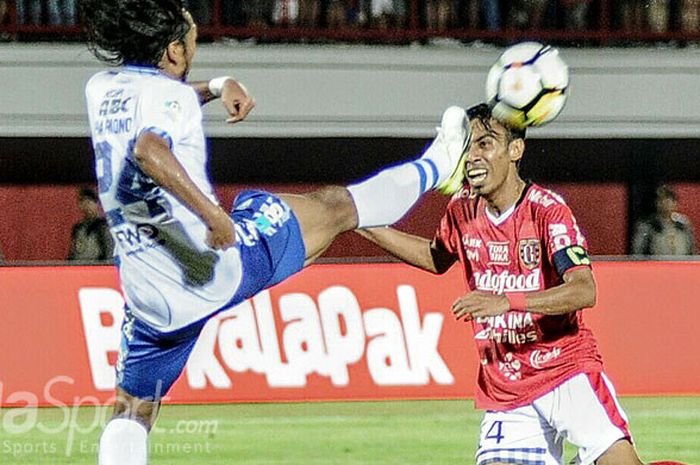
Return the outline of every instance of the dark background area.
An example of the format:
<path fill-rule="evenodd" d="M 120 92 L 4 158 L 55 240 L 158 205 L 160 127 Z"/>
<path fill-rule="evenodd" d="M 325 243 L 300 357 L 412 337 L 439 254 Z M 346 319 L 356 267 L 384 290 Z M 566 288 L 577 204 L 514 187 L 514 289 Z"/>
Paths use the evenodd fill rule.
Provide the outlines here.
<path fill-rule="evenodd" d="M 700 203 L 694 201 L 700 194 L 700 139 L 529 139 L 521 168 L 524 177 L 564 195 L 589 239 L 591 252 L 598 255 L 616 255 L 628 252 L 628 237 L 637 221 L 651 212 L 655 187 L 662 182 L 670 183 L 679 191 L 680 211 L 687 214 L 696 225 L 700 222 Z M 0 138 L 0 205 L 4 211 L 0 239 L 6 258 L 12 260 L 59 260 L 65 258 L 71 225 L 80 218 L 74 198 L 79 187 L 94 185 L 92 150 L 88 138 Z M 276 192 L 305 192 L 320 184 L 345 184 L 365 178 L 382 167 L 415 157 L 430 140 L 423 139 L 376 138 L 216 138 L 210 140 L 210 170 L 222 205 L 227 206 L 241 189 L 251 185 Z M 430 193 L 400 226 L 424 236 L 431 235 L 444 210 L 447 198 Z M 379 256 L 386 254 L 370 247 L 353 234 L 346 234 L 327 253 L 326 257 Z"/>
<path fill-rule="evenodd" d="M 308 184 L 345 183 L 360 179 L 382 167 L 413 157 L 430 141 L 423 139 L 376 138 L 216 138 L 210 140 L 210 167 L 214 184 L 247 183 L 260 184 L 301 183 Z M 646 212 L 648 197 L 658 182 L 700 182 L 700 139 L 529 139 L 521 168 L 523 176 L 539 183 L 573 183 L 600 182 L 625 184 L 631 193 L 630 220 Z M 0 184 L 88 184 L 94 182 L 91 147 L 88 138 L 0 138 Z"/>

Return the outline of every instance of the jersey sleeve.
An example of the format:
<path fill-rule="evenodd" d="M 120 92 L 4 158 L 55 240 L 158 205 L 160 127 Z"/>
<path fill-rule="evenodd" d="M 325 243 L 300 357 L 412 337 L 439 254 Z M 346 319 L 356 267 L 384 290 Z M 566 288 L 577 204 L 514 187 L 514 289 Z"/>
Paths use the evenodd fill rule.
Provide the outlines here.
<path fill-rule="evenodd" d="M 433 240 L 435 246 L 448 252 L 453 255 L 458 256 L 459 244 L 457 238 L 458 234 L 452 209 L 450 203 L 435 232 Z"/>
<path fill-rule="evenodd" d="M 195 94 L 189 86 L 170 83 L 166 85 L 154 86 L 142 101 L 139 109 L 141 113 L 140 125 L 137 129 L 137 137 L 145 131 L 151 132 L 166 140 L 171 148 L 178 143 L 183 136 L 187 126 L 187 122 L 192 116 L 192 105 L 198 105 Z"/>
<path fill-rule="evenodd" d="M 587 252 L 588 244 L 580 230 L 575 218 L 569 207 L 561 202 L 544 209 L 542 229 L 544 236 L 544 243 L 547 249 L 548 260 L 555 266 L 558 275 L 562 276 L 568 271 L 581 266 L 590 267 L 591 262 Z"/>

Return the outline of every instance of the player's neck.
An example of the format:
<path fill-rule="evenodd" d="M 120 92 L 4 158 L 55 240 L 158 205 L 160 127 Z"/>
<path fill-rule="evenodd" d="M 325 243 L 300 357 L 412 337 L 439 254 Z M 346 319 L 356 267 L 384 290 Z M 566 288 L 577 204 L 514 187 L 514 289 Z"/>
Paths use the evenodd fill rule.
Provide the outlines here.
<path fill-rule="evenodd" d="M 499 216 L 513 206 L 520 198 L 527 184 L 516 174 L 515 179 L 505 181 L 501 187 L 485 198 L 489 212 L 497 216 Z"/>

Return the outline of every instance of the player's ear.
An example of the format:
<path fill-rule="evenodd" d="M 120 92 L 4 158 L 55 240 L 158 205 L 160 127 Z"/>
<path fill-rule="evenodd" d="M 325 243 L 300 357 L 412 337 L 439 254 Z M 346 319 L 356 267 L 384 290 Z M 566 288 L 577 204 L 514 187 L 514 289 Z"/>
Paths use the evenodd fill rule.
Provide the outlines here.
<path fill-rule="evenodd" d="M 169 43 L 164 53 L 163 59 L 171 65 L 178 66 L 185 58 L 185 46 L 183 42 L 179 40 L 176 40 Z"/>
<path fill-rule="evenodd" d="M 524 148 L 525 146 L 523 138 L 516 138 L 510 142 L 508 147 L 509 155 L 510 160 L 514 162 L 519 161 L 522 157 L 524 153 Z"/>

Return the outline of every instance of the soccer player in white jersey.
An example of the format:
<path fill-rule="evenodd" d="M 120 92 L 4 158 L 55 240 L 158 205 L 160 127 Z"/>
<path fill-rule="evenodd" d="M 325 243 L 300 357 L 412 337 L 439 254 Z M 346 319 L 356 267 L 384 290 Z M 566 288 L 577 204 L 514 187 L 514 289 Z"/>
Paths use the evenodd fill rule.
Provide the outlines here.
<path fill-rule="evenodd" d="M 570 209 L 558 195 L 519 177 L 518 166 L 525 149 L 525 132 L 508 128 L 493 118 L 487 104 L 481 104 L 467 110 L 472 131 L 464 171 L 468 183 L 451 200 L 432 241 L 389 228 L 372 229 L 358 232 L 406 262 L 433 273 L 445 273 L 455 261 L 460 261 L 469 291 L 453 303 L 452 310 L 456 318 L 470 321 L 481 362 L 477 381 L 476 406 L 485 410 L 476 458 L 476 465 L 562 465 L 564 438 L 579 448 L 576 464 L 642 465 L 633 447 L 626 416 L 617 402 L 614 389 L 603 373 L 603 366 L 593 334 L 584 324 L 582 311 L 596 302 L 596 287 L 586 249 L 587 244 Z"/>
<path fill-rule="evenodd" d="M 197 27 L 179 0 L 83 0 L 78 4 L 91 49 L 99 59 L 120 67 L 95 74 L 85 88 L 100 197 L 115 241 L 116 260 L 127 305 L 117 366 L 117 402 L 114 415 L 100 438 L 99 465 L 142 465 L 147 463 L 147 435 L 156 417 L 160 401 L 181 372 L 204 324 L 214 313 L 234 305 L 297 272 L 321 254 L 338 233 L 356 228 L 390 224 L 401 218 L 426 190 L 449 185 L 461 162 L 469 131 L 464 110 L 452 107 L 445 112 L 436 139 L 418 160 L 391 167 L 364 181 L 347 187 L 333 186 L 305 195 L 276 195 L 259 191 L 241 192 L 229 214 L 218 204 L 208 177 L 206 148 L 200 106 L 219 96 L 234 123 L 244 118 L 255 104 L 242 85 L 229 78 L 216 78 L 208 82 L 186 83 L 196 48 Z"/>

